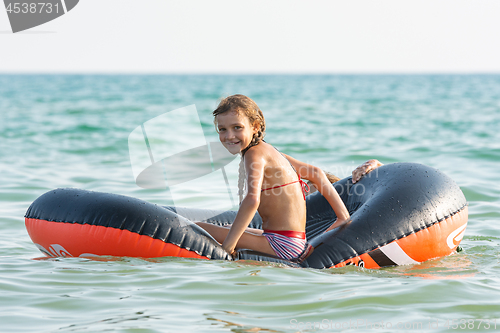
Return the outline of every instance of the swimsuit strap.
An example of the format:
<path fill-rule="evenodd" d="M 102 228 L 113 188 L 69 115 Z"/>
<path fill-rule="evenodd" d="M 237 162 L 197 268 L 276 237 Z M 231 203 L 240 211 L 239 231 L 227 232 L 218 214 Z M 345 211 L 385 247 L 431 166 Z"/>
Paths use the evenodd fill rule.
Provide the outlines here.
<path fill-rule="evenodd" d="M 306 199 L 306 192 L 308 193 L 310 190 L 309 185 L 301 179 L 301 178 L 300 174 L 297 173 L 299 179 L 297 180 L 300 182 L 302 189 L 302 191 L 303 195 L 305 201 Z"/>
<path fill-rule="evenodd" d="M 297 180 L 295 181 L 281 185 L 278 185 L 273 187 L 262 189 L 261 192 L 268 190 L 270 190 L 282 187 L 296 183 L 301 181 L 302 180 Z"/>
<path fill-rule="evenodd" d="M 304 197 L 304 201 L 306 198 L 306 193 L 309 192 L 310 189 L 308 184 L 301 179 L 299 174 L 297 174 L 299 178 L 297 181 L 295 181 L 281 185 L 279 185 L 261 190 L 261 192 L 268 190 L 272 190 L 273 189 L 282 187 L 293 184 L 298 182 L 301 184 L 303 197 Z"/>
<path fill-rule="evenodd" d="M 277 148 L 273 146 L 289 163 L 294 171 L 295 171 L 298 177 L 298 179 L 299 180 L 288 183 L 264 189 L 261 190 L 261 192 L 268 190 L 270 190 L 281 187 L 285 186 L 299 182 L 301 184 L 302 192 L 305 201 L 306 197 L 306 192 L 310 191 L 309 185 L 301 179 L 301 177 L 292 164 Z"/>

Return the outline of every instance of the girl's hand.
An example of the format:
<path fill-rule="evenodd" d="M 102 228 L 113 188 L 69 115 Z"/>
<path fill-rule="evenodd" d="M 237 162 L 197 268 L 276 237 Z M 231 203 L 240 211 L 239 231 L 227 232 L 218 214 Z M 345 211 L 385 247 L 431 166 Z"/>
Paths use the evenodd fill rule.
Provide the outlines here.
<path fill-rule="evenodd" d="M 371 159 L 373 160 L 369 160 L 356 168 L 352 173 L 352 180 L 353 184 L 357 182 L 365 175 L 371 171 L 383 165 L 382 163 L 375 159 Z"/>
<path fill-rule="evenodd" d="M 223 243 L 222 245 L 223 249 L 227 252 L 232 256 L 234 256 L 235 252 L 236 252 L 234 247 L 230 248 L 226 246 Z"/>
<path fill-rule="evenodd" d="M 342 227 L 345 226 L 351 222 L 351 219 L 349 218 L 344 220 L 339 220 L 337 219 L 330 227 L 325 230 L 325 232 L 327 232 L 334 229 L 338 227 Z"/>

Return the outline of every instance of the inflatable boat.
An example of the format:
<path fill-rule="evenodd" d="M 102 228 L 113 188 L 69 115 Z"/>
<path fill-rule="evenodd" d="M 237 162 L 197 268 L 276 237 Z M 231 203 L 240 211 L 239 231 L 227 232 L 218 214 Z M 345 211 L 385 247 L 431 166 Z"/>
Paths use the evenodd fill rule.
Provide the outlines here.
<path fill-rule="evenodd" d="M 126 196 L 75 189 L 56 189 L 43 194 L 33 202 L 26 212 L 25 221 L 28 233 L 34 243 L 45 255 L 54 257 L 61 256 L 85 257 L 94 256 L 123 256 L 149 258 L 170 256 L 218 260 L 250 260 L 276 262 L 296 267 L 327 268 L 349 265 L 371 268 L 419 263 L 431 259 L 449 255 L 456 251 L 466 229 L 468 217 L 467 201 L 457 184 L 442 172 L 424 165 L 411 163 L 396 163 L 382 166 L 368 174 L 355 184 L 347 177 L 333 184 L 351 215 L 352 220 L 347 226 L 324 232 L 337 218 L 325 198 L 317 191 L 306 198 L 307 212 L 306 236 L 314 251 L 305 259 L 298 261 L 285 261 L 272 256 L 248 250 L 239 250 L 234 257 L 225 251 L 218 242 L 193 222 L 203 221 L 219 225 L 230 225 L 236 216 L 236 211 L 220 211 L 162 206 Z M 256 214 L 249 227 L 262 228 L 262 219 Z"/>

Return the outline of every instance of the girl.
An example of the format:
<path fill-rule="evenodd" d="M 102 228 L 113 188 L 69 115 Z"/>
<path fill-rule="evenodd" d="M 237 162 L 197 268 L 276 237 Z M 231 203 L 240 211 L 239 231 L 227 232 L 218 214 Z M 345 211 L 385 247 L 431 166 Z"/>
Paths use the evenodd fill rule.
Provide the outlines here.
<path fill-rule="evenodd" d="M 253 100 L 243 95 L 233 95 L 222 100 L 214 112 L 214 122 L 221 142 L 228 151 L 233 154 L 241 153 L 239 182 L 240 206 L 233 224 L 228 228 L 202 222 L 197 223 L 215 238 L 227 252 L 233 254 L 236 249 L 249 249 L 276 256 L 282 259 L 290 260 L 298 258 L 306 250 L 306 239 L 305 235 L 306 215 L 305 193 L 307 185 L 303 182 L 302 178 L 310 180 L 321 194 L 327 199 L 337 216 L 337 221 L 328 229 L 330 230 L 349 222 L 350 216 L 343 202 L 323 171 L 319 168 L 300 161 L 281 153 L 263 140 L 265 133 L 265 121 L 262 112 Z M 247 228 L 257 210 L 262 218 L 262 230 Z M 246 195 L 242 192 L 246 186 Z"/>

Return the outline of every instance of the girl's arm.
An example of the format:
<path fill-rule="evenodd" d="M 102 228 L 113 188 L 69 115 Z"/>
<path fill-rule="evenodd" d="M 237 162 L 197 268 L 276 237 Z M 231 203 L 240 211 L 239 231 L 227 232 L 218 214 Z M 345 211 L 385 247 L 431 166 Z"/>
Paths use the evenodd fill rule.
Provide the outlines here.
<path fill-rule="evenodd" d="M 350 221 L 350 216 L 348 210 L 335 189 L 331 184 L 324 172 L 319 168 L 305 163 L 286 155 L 286 157 L 294 167 L 303 179 L 304 178 L 310 180 L 318 190 L 327 200 L 333 209 L 337 217 L 336 222 L 331 225 L 326 231 L 328 231 L 345 224 Z"/>
<path fill-rule="evenodd" d="M 227 236 L 221 246 L 228 252 L 232 254 L 233 253 L 240 238 L 252 220 L 260 204 L 260 193 L 264 176 L 264 169 L 265 163 L 263 158 L 258 156 L 255 151 L 249 150 L 245 155 L 245 160 L 244 160 L 247 179 L 246 178 L 247 183 L 248 193 L 242 201 L 234 221 Z"/>

